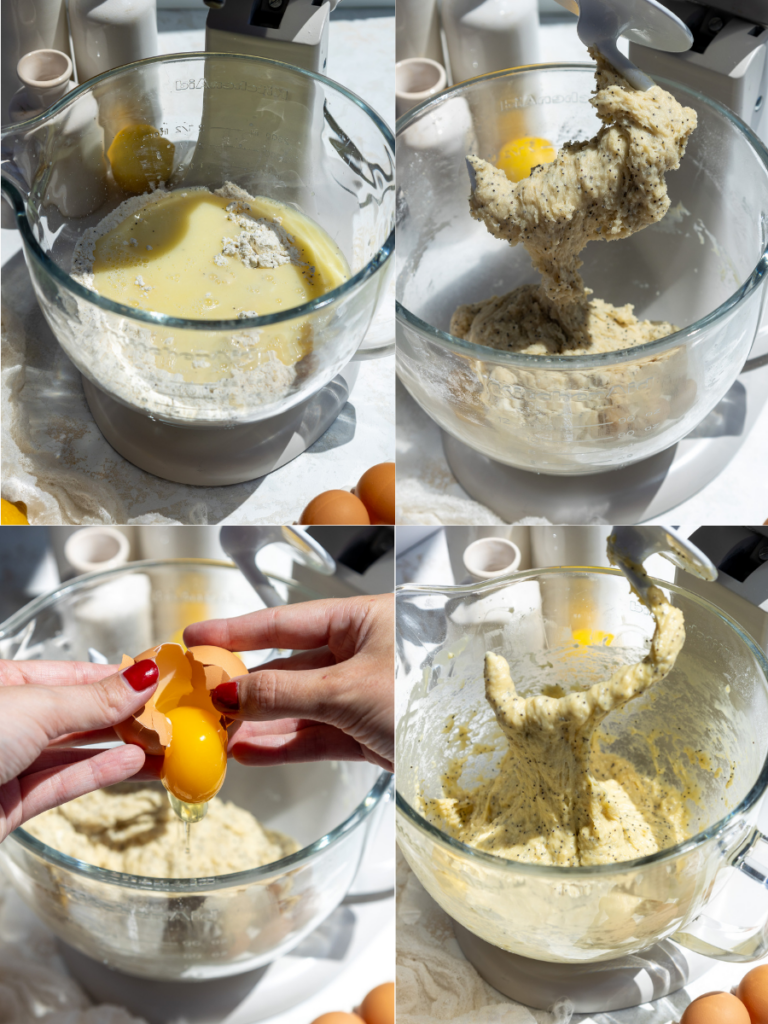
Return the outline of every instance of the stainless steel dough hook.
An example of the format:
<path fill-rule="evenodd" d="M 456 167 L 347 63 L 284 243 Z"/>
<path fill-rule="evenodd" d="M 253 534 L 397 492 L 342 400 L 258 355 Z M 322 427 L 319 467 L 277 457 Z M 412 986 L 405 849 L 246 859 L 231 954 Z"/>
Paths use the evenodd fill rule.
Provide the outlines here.
<path fill-rule="evenodd" d="M 333 575 L 336 570 L 336 562 L 316 540 L 299 527 L 289 526 L 223 526 L 220 531 L 219 540 L 224 551 L 234 562 L 267 607 L 275 607 L 284 603 L 266 575 L 259 570 L 256 561 L 258 552 L 267 545 L 278 542 L 288 543 L 294 550 L 297 560 L 322 575 Z"/>

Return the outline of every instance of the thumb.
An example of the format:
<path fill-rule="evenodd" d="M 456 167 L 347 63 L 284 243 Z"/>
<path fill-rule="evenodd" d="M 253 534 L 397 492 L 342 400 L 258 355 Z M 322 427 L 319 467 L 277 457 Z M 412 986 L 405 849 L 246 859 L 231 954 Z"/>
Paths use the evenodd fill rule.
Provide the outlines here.
<path fill-rule="evenodd" d="M 46 733 L 50 741 L 71 732 L 83 732 L 101 729 L 118 724 L 137 712 L 150 697 L 156 688 L 159 673 L 156 663 L 150 659 L 145 659 L 120 672 L 94 683 L 59 687 L 29 685 L 19 688 L 18 698 L 24 705 L 17 710 L 26 710 Z"/>
<path fill-rule="evenodd" d="M 311 719 L 323 723 L 335 725 L 343 707 L 340 666 L 327 666 L 311 670 L 293 671 L 267 668 L 254 671 L 247 675 L 221 684 L 211 691 L 211 697 L 216 708 L 229 717 L 249 721 L 271 721 L 289 718 Z"/>

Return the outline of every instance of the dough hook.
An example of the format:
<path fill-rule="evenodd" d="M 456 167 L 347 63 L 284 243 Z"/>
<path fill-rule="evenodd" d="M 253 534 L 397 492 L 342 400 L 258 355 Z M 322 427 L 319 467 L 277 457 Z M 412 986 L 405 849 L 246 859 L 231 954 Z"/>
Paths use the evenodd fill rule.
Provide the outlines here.
<path fill-rule="evenodd" d="M 693 43 L 692 31 L 678 17 L 656 0 L 569 0 L 557 0 L 558 4 L 579 17 L 577 30 L 580 40 L 588 47 L 596 47 L 605 58 L 635 89 L 644 91 L 656 84 L 617 49 L 617 38 L 623 35 L 632 41 L 654 49 L 675 52 L 687 51 Z M 466 163 L 472 192 L 476 190 L 476 174 L 468 159 Z"/>
<path fill-rule="evenodd" d="M 619 51 L 616 44 L 619 36 L 625 36 L 632 41 L 654 49 L 672 52 L 688 51 L 694 41 L 691 31 L 678 17 L 656 0 L 556 0 L 561 5 L 579 18 L 577 31 L 580 39 L 586 46 L 597 48 L 605 58 L 635 89 L 645 91 L 655 83 Z"/>
<path fill-rule="evenodd" d="M 234 562 L 267 607 L 275 607 L 284 603 L 268 579 L 256 566 L 256 556 L 263 547 L 276 542 L 288 543 L 294 549 L 297 560 L 322 575 L 333 575 L 336 570 L 335 561 L 315 539 L 301 529 L 293 526 L 223 526 L 218 539 L 224 551 Z"/>
<path fill-rule="evenodd" d="M 691 573 L 698 578 L 711 582 L 717 578 L 718 572 L 711 560 L 700 550 L 673 528 L 658 526 L 616 526 L 608 540 L 608 556 L 610 561 L 620 569 L 642 601 L 646 604 L 651 584 L 642 569 L 643 560 L 656 553 L 661 554 L 679 568 Z"/>

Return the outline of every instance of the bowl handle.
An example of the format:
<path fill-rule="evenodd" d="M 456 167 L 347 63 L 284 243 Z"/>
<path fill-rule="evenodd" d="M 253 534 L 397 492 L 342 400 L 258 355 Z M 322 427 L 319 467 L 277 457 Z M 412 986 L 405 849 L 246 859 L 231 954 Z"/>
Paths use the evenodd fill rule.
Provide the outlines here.
<path fill-rule="evenodd" d="M 725 924 L 705 914 L 700 914 L 685 931 L 676 933 L 670 938 L 693 951 L 716 959 L 734 963 L 751 962 L 765 957 L 768 953 L 768 914 L 758 926 L 745 927 Z M 729 859 L 728 863 L 768 890 L 768 837 L 755 828 Z"/>

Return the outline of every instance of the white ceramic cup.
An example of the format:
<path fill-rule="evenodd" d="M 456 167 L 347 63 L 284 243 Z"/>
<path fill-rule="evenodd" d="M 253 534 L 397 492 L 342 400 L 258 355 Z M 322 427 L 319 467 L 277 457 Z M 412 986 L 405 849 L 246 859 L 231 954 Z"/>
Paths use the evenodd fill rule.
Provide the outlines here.
<path fill-rule="evenodd" d="M 130 544 L 127 538 L 119 529 L 109 526 L 93 526 L 78 530 L 69 536 L 64 545 L 64 556 L 73 568 L 80 574 L 98 570 L 116 568 L 127 563 L 130 557 Z"/>
<path fill-rule="evenodd" d="M 34 106 L 44 109 L 51 105 L 68 91 L 73 69 L 72 61 L 66 53 L 52 49 L 38 49 L 25 54 L 17 63 L 17 75 L 25 87 L 29 100 Z"/>
<path fill-rule="evenodd" d="M 400 117 L 413 107 L 446 89 L 447 79 L 445 68 L 435 60 L 420 57 L 403 59 L 396 64 L 396 116 Z"/>
<path fill-rule="evenodd" d="M 503 537 L 483 537 L 468 545 L 463 554 L 464 565 L 468 572 L 477 579 L 485 580 L 516 571 L 520 567 L 521 559 L 521 553 L 519 547 L 512 541 Z"/>

